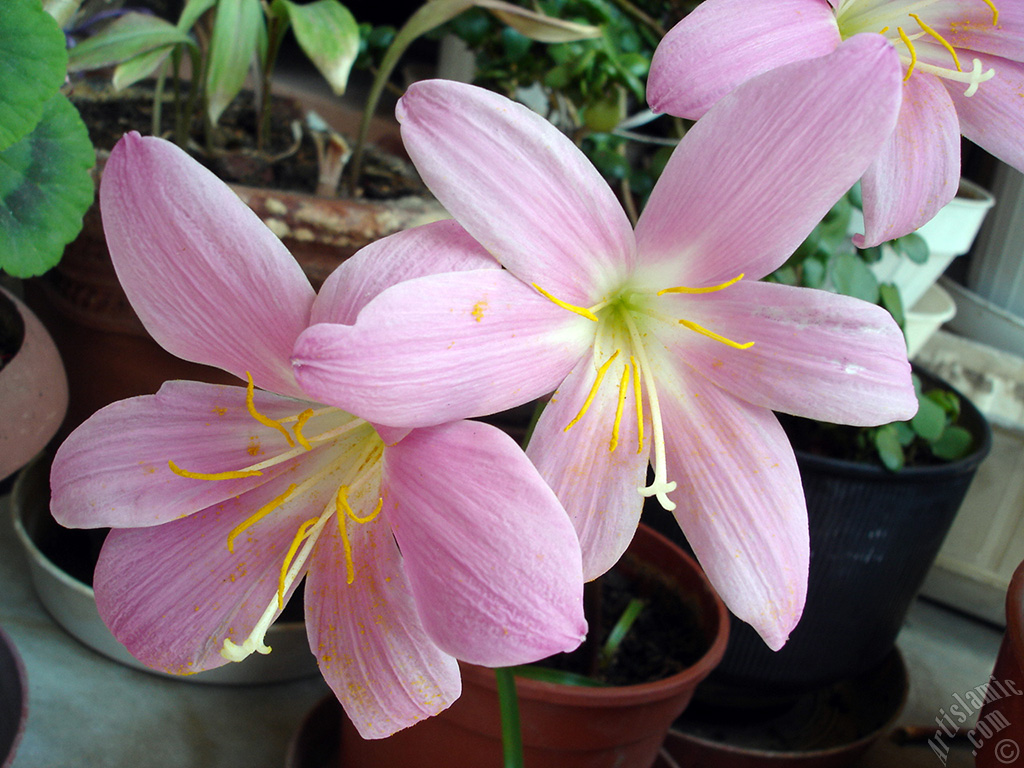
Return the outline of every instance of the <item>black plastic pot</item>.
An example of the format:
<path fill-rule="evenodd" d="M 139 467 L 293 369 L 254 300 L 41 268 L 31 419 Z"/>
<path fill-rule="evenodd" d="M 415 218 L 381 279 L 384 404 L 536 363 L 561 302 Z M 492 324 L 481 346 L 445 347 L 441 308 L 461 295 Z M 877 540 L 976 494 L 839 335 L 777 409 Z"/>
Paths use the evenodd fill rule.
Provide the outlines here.
<path fill-rule="evenodd" d="M 697 693 L 699 698 L 722 704 L 754 706 L 774 702 L 865 673 L 891 653 L 903 621 L 941 547 L 977 469 L 991 447 L 991 430 L 985 418 L 962 394 L 960 424 L 975 436 L 976 450 L 960 460 L 941 465 L 907 468 L 895 474 L 882 467 L 810 454 L 795 446 L 807 502 L 811 550 L 808 594 L 804 616 L 781 651 L 771 652 L 752 628 L 733 617 L 729 644 L 722 662 Z M 644 521 L 663 532 L 675 522 L 649 505 L 644 514 Z M 954 389 L 938 378 L 917 370 L 927 384 Z"/>

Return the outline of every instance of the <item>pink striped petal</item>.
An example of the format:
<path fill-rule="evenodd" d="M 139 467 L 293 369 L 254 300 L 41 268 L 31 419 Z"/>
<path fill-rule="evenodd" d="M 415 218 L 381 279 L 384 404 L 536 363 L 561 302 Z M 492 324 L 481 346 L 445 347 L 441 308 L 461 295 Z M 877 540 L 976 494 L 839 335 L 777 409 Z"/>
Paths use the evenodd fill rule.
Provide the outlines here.
<path fill-rule="evenodd" d="M 293 360 L 297 378 L 310 396 L 380 424 L 394 426 L 427 426 L 459 418 L 482 415 L 510 408 L 551 392 L 565 376 L 593 338 L 593 322 L 562 309 L 503 270 L 487 269 L 431 276 L 402 283 L 382 293 L 360 312 L 356 325 L 318 324 L 305 331 L 296 344 Z"/>
<path fill-rule="evenodd" d="M 384 509 L 403 556 L 408 580 L 426 631 L 441 649 L 464 661 L 489 666 L 505 666 L 535 661 L 551 654 L 575 649 L 587 633 L 582 607 L 582 562 L 577 537 L 561 505 L 516 444 L 507 435 L 491 425 L 463 421 L 415 431 L 385 452 Z"/>
<path fill-rule="evenodd" d="M 977 54 L 985 69 L 994 68 L 996 73 L 994 77 L 981 85 L 973 96 L 966 98 L 962 84 L 944 82 L 955 106 L 963 135 L 1003 161 L 1024 173 L 1024 100 L 1021 96 L 1024 91 L 1024 64 L 981 54 Z"/>
<path fill-rule="evenodd" d="M 287 361 L 295 339 L 307 324 L 314 293 L 302 270 L 277 238 L 227 186 L 176 146 L 160 139 L 128 134 L 116 145 L 105 168 L 100 189 L 100 204 L 108 246 L 120 281 L 132 305 L 150 334 L 168 351 L 184 359 L 216 366 L 244 379 L 248 370 L 260 388 L 301 396 Z"/>
<path fill-rule="evenodd" d="M 225 638 L 241 645 L 273 599 L 277 590 L 282 559 L 301 522 L 311 513 L 303 504 L 285 505 L 235 539 L 233 553 L 227 549 L 228 534 L 233 528 L 284 490 L 280 479 L 185 518 L 154 527 L 114 530 L 108 535 L 97 564 L 94 579 L 97 606 L 105 624 L 134 657 L 151 667 L 175 674 L 187 674 L 221 666 L 228 661 L 220 653 Z"/>
<path fill-rule="evenodd" d="M 165 382 L 157 394 L 128 399 L 104 407 L 72 433 L 58 449 L 51 473 L 51 511 L 60 524 L 70 527 L 143 527 L 157 525 L 189 515 L 254 488 L 310 459 L 304 455 L 264 471 L 262 476 L 212 482 L 181 477 L 169 469 L 170 460 L 183 470 L 210 474 L 241 469 L 290 449 L 283 434 L 256 422 L 247 410 L 245 388 L 184 381 Z M 281 419 L 301 413 L 309 404 L 256 390 L 253 397 L 256 409 L 270 418 Z M 344 414 L 336 414 L 337 423 L 353 418 Z"/>
<path fill-rule="evenodd" d="M 1004 2 L 996 0 L 995 5 L 998 9 L 998 23 L 992 24 L 996 19 L 991 8 L 982 0 L 939 0 L 928 7 L 925 20 L 955 48 L 961 50 L 961 60 L 975 51 L 1018 61 L 1024 61 L 1024 5 L 1018 2 Z M 961 63 L 969 66 L 969 61 Z"/>
<path fill-rule="evenodd" d="M 349 521 L 347 530 L 352 554 L 353 582 L 348 584 L 345 548 L 336 525 L 332 521 L 318 540 L 305 592 L 308 640 L 323 675 L 363 738 L 384 738 L 446 708 L 461 694 L 461 680 L 456 660 L 436 647 L 422 627 L 393 536 L 387 524 L 379 519 L 363 525 Z"/>
<path fill-rule="evenodd" d="M 896 51 L 881 35 L 856 35 L 827 57 L 786 65 L 746 83 L 718 102 L 688 133 L 673 154 L 640 219 L 636 232 L 640 255 L 663 289 L 671 286 L 664 281 L 695 287 L 722 283 L 742 273 L 755 280 L 779 267 L 837 200 L 860 177 L 894 127 L 900 103 L 902 74 Z"/>
<path fill-rule="evenodd" d="M 643 498 L 637 489 L 645 484 L 650 440 L 638 451 L 635 390 L 631 379 L 627 385 L 616 449 L 609 450 L 619 400 L 622 366 L 612 366 L 582 419 L 570 428 L 566 429 L 580 411 L 597 376 L 592 356 L 588 355 L 564 381 L 545 408 L 527 448 L 527 454 L 559 498 L 575 527 L 583 553 L 583 578 L 589 581 L 601 575 L 616 563 L 633 538 L 642 510 Z M 651 426 L 647 422 L 644 435 L 649 435 Z"/>
<path fill-rule="evenodd" d="M 911 418 L 917 409 L 903 333 L 886 310 L 856 299 L 827 292 L 766 283 L 744 281 L 716 294 L 672 298 L 672 315 L 692 321 L 737 343 L 755 342 L 749 349 L 737 349 L 680 326 L 658 334 L 676 356 L 723 389 L 750 403 L 778 411 L 834 423 L 872 426 Z"/>
<path fill-rule="evenodd" d="M 340 265 L 325 281 L 313 306 L 310 324 L 329 323 L 354 324 L 361 308 L 385 289 L 405 280 L 432 274 L 479 269 L 497 269 L 501 266 L 453 220 L 443 220 L 385 237 L 363 248 Z"/>
<path fill-rule="evenodd" d="M 400 100 L 397 111 L 406 148 L 427 185 L 452 216 L 512 273 L 573 304 L 588 306 L 602 299 L 606 290 L 621 281 L 634 261 L 634 240 L 630 223 L 607 183 L 576 146 L 547 120 L 493 92 L 460 83 L 436 80 L 414 83 Z"/>
<path fill-rule="evenodd" d="M 700 118 L 713 104 L 746 80 L 784 64 L 813 58 L 833 52 L 841 41 L 832 8 L 819 0 L 704 0 L 664 36 L 652 59 L 647 89 L 648 101 L 653 110 L 691 119 Z"/>
<path fill-rule="evenodd" d="M 669 497 L 676 503 L 675 516 L 714 588 L 737 617 L 751 624 L 774 651 L 783 646 L 802 613 L 806 597 L 809 557 L 807 515 L 798 468 L 786 435 L 770 410 L 746 404 L 692 374 L 682 373 L 676 381 L 659 383 L 665 420 L 668 478 L 679 486 Z"/>
<path fill-rule="evenodd" d="M 894 131 L 862 178 L 862 188 L 865 234 L 853 237 L 857 247 L 870 247 L 912 232 L 928 221 L 955 196 L 960 177 L 960 126 L 953 103 L 939 79 L 929 74 L 917 73 L 905 83 L 900 116 Z"/>

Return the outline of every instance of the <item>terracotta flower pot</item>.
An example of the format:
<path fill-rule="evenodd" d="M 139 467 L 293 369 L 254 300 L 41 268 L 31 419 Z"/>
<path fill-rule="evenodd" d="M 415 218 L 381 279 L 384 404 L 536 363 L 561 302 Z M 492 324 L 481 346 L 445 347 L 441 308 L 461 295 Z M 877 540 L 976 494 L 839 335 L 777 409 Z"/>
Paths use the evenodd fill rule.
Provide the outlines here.
<path fill-rule="evenodd" d="M 721 659 L 728 638 L 728 612 L 693 559 L 661 535 L 642 525 L 628 551 L 663 575 L 695 609 L 707 645 L 703 656 L 692 666 L 665 679 L 643 684 L 595 688 L 563 685 L 517 677 L 517 685 L 526 765 L 530 768 L 649 768 L 654 764 L 668 728 L 688 704 L 695 689 Z M 462 664 L 463 694 L 447 711 L 387 739 L 371 741 L 361 739 L 347 719 L 343 717 L 340 766 L 443 768 L 499 768 L 503 764 L 495 674 L 491 669 Z"/>
<path fill-rule="evenodd" d="M 53 341 L 40 321 L 22 302 L 6 290 L 0 288 L 0 302 L 11 302 L 25 326 L 20 348 L 13 358 L 0 370 L 0 482 L 23 466 L 44 447 L 56 432 L 64 417 L 68 402 L 67 382 L 61 358 Z"/>

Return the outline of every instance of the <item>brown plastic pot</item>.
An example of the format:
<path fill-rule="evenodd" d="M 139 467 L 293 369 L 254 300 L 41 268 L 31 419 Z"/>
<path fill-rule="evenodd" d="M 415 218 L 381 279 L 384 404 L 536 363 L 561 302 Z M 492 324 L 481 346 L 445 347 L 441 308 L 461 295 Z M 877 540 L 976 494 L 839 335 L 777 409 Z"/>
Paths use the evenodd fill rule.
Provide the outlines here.
<path fill-rule="evenodd" d="M 695 689 L 721 659 L 726 646 L 729 624 L 727 609 L 710 586 L 697 563 L 665 537 L 641 525 L 628 551 L 662 574 L 696 609 L 708 650 L 694 665 L 668 678 L 643 684 L 597 688 L 570 686 L 517 677 L 517 683 L 525 761 L 528 768 L 652 768 L 669 727 L 688 705 Z M 343 717 L 339 767 L 364 766 L 376 768 L 500 768 L 503 764 L 495 673 L 491 669 L 462 664 L 463 694 L 447 711 L 383 740 L 362 740 L 347 719 Z"/>
<path fill-rule="evenodd" d="M 1003 768 L 1008 765 L 1021 765 L 1024 746 L 1024 561 L 1014 571 L 1007 593 L 1006 604 L 1007 626 L 997 655 L 984 704 L 979 713 L 977 723 L 966 735 L 975 748 L 976 768 Z M 936 731 L 935 740 L 942 738 L 942 732 Z"/>

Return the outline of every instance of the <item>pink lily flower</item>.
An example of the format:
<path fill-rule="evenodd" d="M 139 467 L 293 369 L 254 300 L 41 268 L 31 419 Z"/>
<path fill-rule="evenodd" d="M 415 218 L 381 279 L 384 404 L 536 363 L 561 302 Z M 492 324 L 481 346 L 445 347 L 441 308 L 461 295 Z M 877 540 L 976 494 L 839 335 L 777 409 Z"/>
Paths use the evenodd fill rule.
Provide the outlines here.
<path fill-rule="evenodd" d="M 384 424 L 428 424 L 431 420 L 498 410 L 556 391 L 538 423 L 527 451 L 571 515 L 583 547 L 586 579 L 595 578 L 616 562 L 633 536 L 645 497 L 654 496 L 675 515 L 715 587 L 736 615 L 754 625 L 772 648 L 782 647 L 804 606 L 809 555 L 806 510 L 793 452 L 771 409 L 837 422 L 878 424 L 909 417 L 917 409 L 902 334 L 886 311 L 853 298 L 757 281 L 777 268 L 865 168 L 897 118 L 900 83 L 891 46 L 868 36 L 814 65 L 799 63 L 738 89 L 708 113 L 675 150 L 634 231 L 609 187 L 573 143 L 536 114 L 494 93 L 441 80 L 416 83 L 401 100 L 398 111 L 407 148 L 427 184 L 460 224 L 506 267 L 419 278 L 384 291 L 364 307 L 354 325 L 314 324 L 300 336 L 293 358 L 300 383 L 319 398 L 346 402 Z M 865 99 L 888 71 L 889 99 Z M 868 104 L 852 116 L 843 107 L 861 100 Z"/>
<path fill-rule="evenodd" d="M 648 83 L 648 100 L 653 110 L 698 120 L 718 99 L 746 80 L 784 64 L 819 57 L 863 32 L 877 34 L 897 51 L 904 80 L 902 108 L 896 127 L 861 181 L 866 232 L 854 240 L 861 247 L 873 246 L 916 230 L 955 196 L 959 179 L 961 134 L 1020 171 L 1024 171 L 1024 66 L 1024 5 L 1016 1 L 998 0 L 706 0 L 667 33 L 653 56 Z M 855 107 L 885 95 L 881 86 Z"/>
<path fill-rule="evenodd" d="M 499 270 L 491 257 L 449 221 L 426 226 L 413 239 L 400 234 L 387 241 L 387 256 L 351 262 L 331 276 L 317 297 L 287 249 L 227 187 L 171 143 L 130 133 L 115 147 L 103 175 L 100 200 L 109 247 L 120 280 L 145 326 L 166 349 L 183 358 L 217 366 L 248 380 L 248 386 L 223 386 L 183 381 L 167 382 L 157 394 L 124 400 L 99 411 L 71 435 L 57 453 L 52 472 L 52 513 L 66 527 L 112 527 L 95 570 L 96 599 L 103 620 L 133 655 L 151 667 L 185 675 L 269 651 L 263 637 L 305 575 L 306 631 L 322 673 L 365 738 L 385 737 L 447 707 L 462 691 L 456 658 L 489 666 L 520 664 L 577 647 L 587 630 L 582 610 L 582 567 L 578 538 L 556 498 L 512 439 L 489 425 L 461 421 L 415 430 L 381 428 L 311 398 L 296 384 L 289 359 L 294 341 L 310 322 L 349 322 L 378 290 L 407 275 L 423 274 L 429 254 L 443 241 L 447 256 L 428 262 L 432 268 Z"/>

